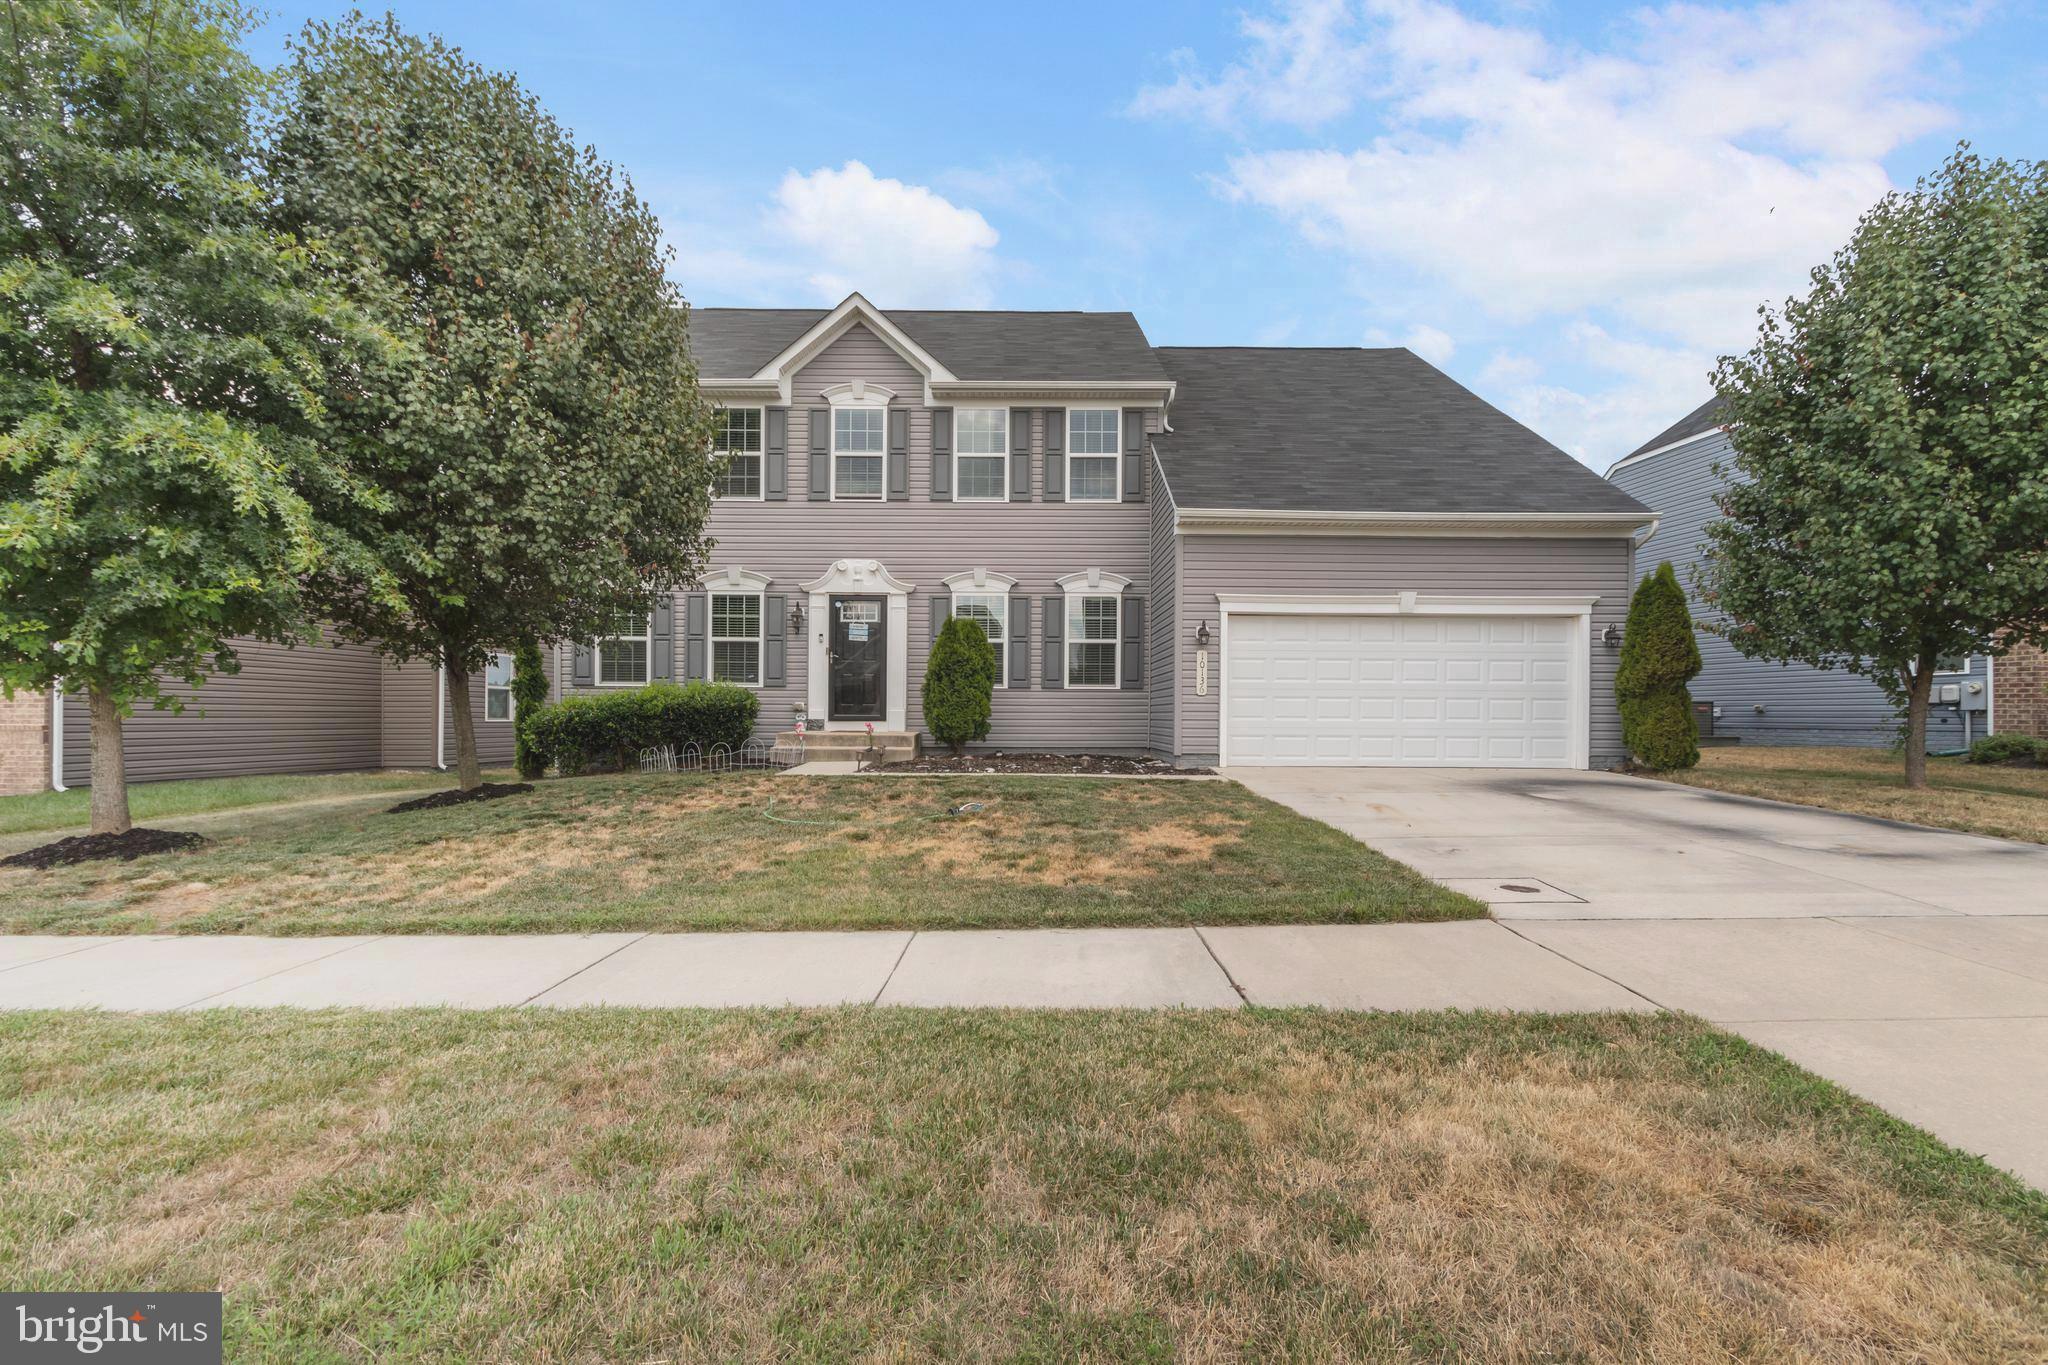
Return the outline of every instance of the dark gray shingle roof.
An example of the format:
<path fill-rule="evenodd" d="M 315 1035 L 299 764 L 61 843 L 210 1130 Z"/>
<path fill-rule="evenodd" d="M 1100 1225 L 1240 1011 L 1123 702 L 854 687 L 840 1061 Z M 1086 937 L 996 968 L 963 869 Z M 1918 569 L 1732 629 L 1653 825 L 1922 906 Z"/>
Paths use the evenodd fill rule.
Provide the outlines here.
<path fill-rule="evenodd" d="M 1155 352 L 1178 387 L 1169 417 L 1173 430 L 1157 439 L 1173 500 L 1181 508 L 1421 512 L 1643 512 L 1642 504 L 1405 349 L 1162 347 Z"/>
<path fill-rule="evenodd" d="M 1127 312 L 1058 312 L 885 310 L 885 315 L 961 380 L 1165 382 L 1166 375 L 1135 317 Z M 750 376 L 827 315 L 828 310 L 698 308 L 690 312 L 691 345 L 704 378 L 729 379 Z"/>
<path fill-rule="evenodd" d="M 1632 455 L 1667 446 L 1716 429 L 1724 424 L 1723 411 L 1725 404 L 1717 394 L 1631 452 Z"/>

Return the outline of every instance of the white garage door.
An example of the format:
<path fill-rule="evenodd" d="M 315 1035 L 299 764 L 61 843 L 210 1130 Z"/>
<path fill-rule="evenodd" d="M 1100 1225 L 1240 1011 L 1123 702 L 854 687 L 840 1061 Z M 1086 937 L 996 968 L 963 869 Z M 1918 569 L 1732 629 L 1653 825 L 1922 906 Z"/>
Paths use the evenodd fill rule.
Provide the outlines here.
<path fill-rule="evenodd" d="M 1576 767 L 1573 717 L 1575 617 L 1232 615 L 1228 625 L 1225 757 L 1232 764 Z"/>

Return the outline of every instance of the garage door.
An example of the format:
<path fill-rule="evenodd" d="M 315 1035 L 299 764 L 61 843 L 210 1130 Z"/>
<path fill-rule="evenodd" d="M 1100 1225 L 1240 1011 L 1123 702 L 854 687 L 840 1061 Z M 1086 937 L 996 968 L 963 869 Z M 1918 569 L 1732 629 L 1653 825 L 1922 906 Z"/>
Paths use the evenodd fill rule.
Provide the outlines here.
<path fill-rule="evenodd" d="M 1576 767 L 1572 708 L 1576 620 L 1568 617 L 1232 615 L 1227 630 L 1224 759 L 1233 764 L 1283 764 Z"/>

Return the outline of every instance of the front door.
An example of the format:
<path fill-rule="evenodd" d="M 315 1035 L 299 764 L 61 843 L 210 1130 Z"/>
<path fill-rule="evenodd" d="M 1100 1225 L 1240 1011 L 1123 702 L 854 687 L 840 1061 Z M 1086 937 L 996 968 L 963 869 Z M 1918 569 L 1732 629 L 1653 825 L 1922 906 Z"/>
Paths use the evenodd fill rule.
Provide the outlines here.
<path fill-rule="evenodd" d="M 829 669 L 829 719 L 836 721 L 882 721 L 886 715 L 887 610 L 884 597 L 834 596 L 831 601 L 831 655 Z"/>

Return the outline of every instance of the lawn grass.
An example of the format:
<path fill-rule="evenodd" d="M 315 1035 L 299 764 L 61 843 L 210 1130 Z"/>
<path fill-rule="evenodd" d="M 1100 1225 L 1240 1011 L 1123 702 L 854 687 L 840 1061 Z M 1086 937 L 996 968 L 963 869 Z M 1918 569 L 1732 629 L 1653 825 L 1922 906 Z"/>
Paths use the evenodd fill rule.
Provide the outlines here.
<path fill-rule="evenodd" d="M 1774 1057 L 1684 1017 L 1199 1013 L 1004 1013 L 856 1009 L 820 1012 L 214 1012 L 166 1017 L 61 1013 L 0 1016 L 0 1279 L 16 1290 L 223 1289 L 229 1360 L 524 1361 L 844 1360 L 2040 1360 L 2048 1353 L 2048 1199 Z"/>
<path fill-rule="evenodd" d="M 398 816 L 380 804 L 260 811 L 206 827 L 215 844 L 195 852 L 37 871 L 0 870 L 0 930 L 11 932 L 481 933 L 662 930 L 952 928 L 1432 920 L 1483 917 L 1485 910 L 1342 834 L 1227 782 L 973 777 L 806 778 L 730 773 L 710 775 L 633 775 L 555 780 L 519 797 Z M 976 801 L 981 811 L 947 814 Z"/>
<path fill-rule="evenodd" d="M 1763 747 L 1746 745 L 1704 748 L 1698 768 L 1657 775 L 1666 780 L 1717 790 L 2024 841 L 2048 843 L 2048 770 L 1968 764 L 1957 758 L 1928 759 L 1929 788 L 1915 792 L 1903 786 L 1903 758 L 1885 751 L 1862 748 Z"/>
<path fill-rule="evenodd" d="M 324 774 L 281 774 L 134 784 L 129 787 L 130 810 L 136 823 L 279 803 L 335 798 L 387 791 L 426 789 L 454 784 L 452 774 L 419 770 L 380 771 Z M 0 797 L 0 835 L 86 828 L 89 820 L 90 790 L 79 786 L 63 792 L 43 792 Z"/>

